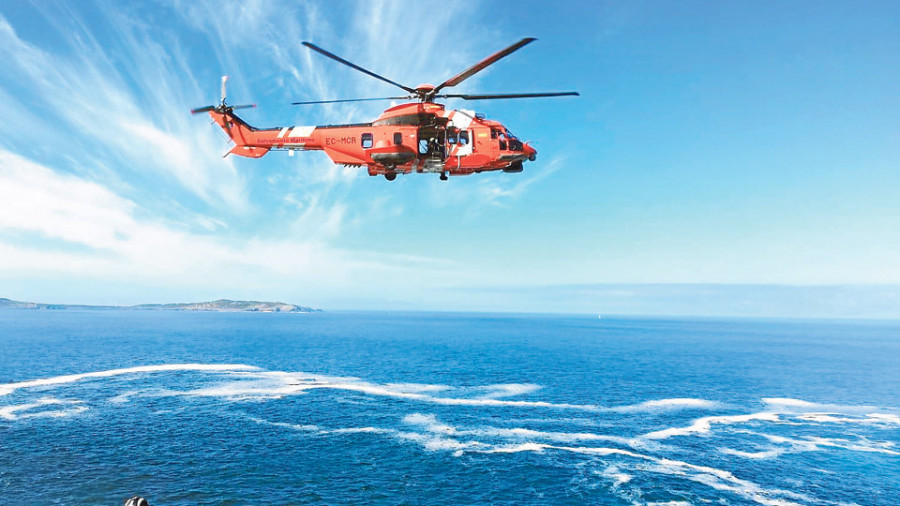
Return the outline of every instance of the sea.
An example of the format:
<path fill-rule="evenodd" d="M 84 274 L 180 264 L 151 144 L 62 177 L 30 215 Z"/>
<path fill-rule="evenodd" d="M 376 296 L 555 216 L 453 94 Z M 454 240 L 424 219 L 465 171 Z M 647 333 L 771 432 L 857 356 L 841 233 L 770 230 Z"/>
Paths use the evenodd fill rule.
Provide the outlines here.
<path fill-rule="evenodd" d="M 178 504 L 371 504 L 872 505 L 900 505 L 900 321 L 875 321 L 654 318 L 465 313 L 325 312 L 305 314 L 71 310 L 0 310 L 0 504 L 119 504 L 138 494 L 152 506 Z"/>

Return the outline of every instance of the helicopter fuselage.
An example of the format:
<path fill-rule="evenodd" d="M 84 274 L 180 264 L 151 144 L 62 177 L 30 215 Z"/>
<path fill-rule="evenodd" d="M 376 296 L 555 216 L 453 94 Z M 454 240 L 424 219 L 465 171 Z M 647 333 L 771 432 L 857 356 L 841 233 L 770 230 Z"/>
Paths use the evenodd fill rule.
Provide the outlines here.
<path fill-rule="evenodd" d="M 446 110 L 442 103 L 418 102 L 399 105 L 388 109 L 373 122 L 341 125 L 299 126 L 261 129 L 252 127 L 229 110 L 219 109 L 209 110 L 210 117 L 229 135 L 236 145 L 228 153 L 257 159 L 272 149 L 293 151 L 304 150 L 322 150 L 334 163 L 349 166 L 365 166 L 371 176 L 383 175 L 391 181 L 399 174 L 428 172 L 455 175 L 464 175 L 487 171 L 521 172 L 523 161 L 535 159 L 536 149 L 513 136 L 502 124 L 466 110 Z"/>

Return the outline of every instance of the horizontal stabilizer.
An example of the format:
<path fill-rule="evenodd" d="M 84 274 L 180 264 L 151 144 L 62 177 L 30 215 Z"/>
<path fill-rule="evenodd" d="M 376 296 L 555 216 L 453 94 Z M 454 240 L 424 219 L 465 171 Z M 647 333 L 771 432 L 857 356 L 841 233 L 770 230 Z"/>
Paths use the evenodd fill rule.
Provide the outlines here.
<path fill-rule="evenodd" d="M 265 147 L 261 147 L 247 146 L 237 145 L 230 150 L 227 154 L 232 154 L 245 157 L 252 158 L 259 158 L 263 156 L 268 152 L 270 148 Z"/>

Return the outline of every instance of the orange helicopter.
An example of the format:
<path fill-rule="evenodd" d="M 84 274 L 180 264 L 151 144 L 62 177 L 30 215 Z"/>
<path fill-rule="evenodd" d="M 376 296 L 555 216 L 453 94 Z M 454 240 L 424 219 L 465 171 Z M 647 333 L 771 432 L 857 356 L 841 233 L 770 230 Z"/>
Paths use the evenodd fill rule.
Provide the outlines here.
<path fill-rule="evenodd" d="M 536 150 L 527 143 L 522 142 L 500 123 L 468 110 L 446 110 L 444 105 L 433 102 L 439 98 L 455 98 L 473 100 L 576 96 L 577 92 L 525 93 L 507 94 L 448 94 L 440 92 L 446 88 L 454 87 L 485 68 L 536 39 L 526 38 L 490 56 L 464 71 L 438 85 L 423 84 L 413 88 L 398 83 L 358 66 L 308 42 L 302 42 L 308 48 L 370 76 L 403 89 L 410 95 L 393 97 L 329 100 L 296 102 L 292 105 L 302 105 L 379 100 L 418 100 L 388 108 L 372 123 L 314 126 L 297 126 L 262 129 L 251 126 L 232 112 L 236 109 L 251 107 L 256 105 L 231 106 L 226 103 L 226 76 L 222 77 L 221 104 L 192 109 L 193 114 L 207 112 L 236 145 L 224 155 L 232 154 L 253 158 L 260 158 L 272 149 L 287 150 L 291 156 L 295 150 L 323 150 L 334 163 L 349 166 L 366 166 L 370 176 L 382 175 L 391 182 L 398 174 L 421 173 L 440 173 L 440 180 L 446 180 L 448 175 L 465 175 L 487 171 L 522 172 L 524 160 L 535 161 Z"/>

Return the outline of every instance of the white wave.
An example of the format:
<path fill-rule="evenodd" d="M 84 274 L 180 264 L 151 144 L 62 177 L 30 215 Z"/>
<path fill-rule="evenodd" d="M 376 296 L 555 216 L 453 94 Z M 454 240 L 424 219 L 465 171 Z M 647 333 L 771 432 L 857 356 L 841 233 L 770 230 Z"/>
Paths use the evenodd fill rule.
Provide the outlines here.
<path fill-rule="evenodd" d="M 617 466 L 609 466 L 601 472 L 601 475 L 612 480 L 613 482 L 613 487 L 617 487 L 629 482 L 633 479 L 633 476 L 629 474 L 621 472 Z"/>
<path fill-rule="evenodd" d="M 255 417 L 245 415 L 243 418 L 252 421 L 261 425 L 266 425 L 290 429 L 305 432 L 320 432 L 321 430 L 318 426 L 314 425 L 293 424 L 282 422 L 275 422 Z"/>
<path fill-rule="evenodd" d="M 896 444 L 892 442 L 882 442 L 872 441 L 867 438 L 860 437 L 857 441 L 851 441 L 847 439 L 837 438 L 828 438 L 809 436 L 798 438 L 792 438 L 762 433 L 755 433 L 773 443 L 787 446 L 786 451 L 795 452 L 803 452 L 822 451 L 822 447 L 838 448 L 853 451 L 876 453 L 880 453 L 890 455 L 900 455 L 896 449 Z"/>
<path fill-rule="evenodd" d="M 24 388 L 43 387 L 72 383 L 86 379 L 110 377 L 129 374 L 149 373 L 173 371 L 218 371 L 241 370 L 256 370 L 258 367 L 236 364 L 162 364 L 164 365 L 143 366 L 60 376 L 12 383 L 0 384 L 0 396 L 7 395 L 16 390 Z"/>
<path fill-rule="evenodd" d="M 424 390 L 419 386 L 410 389 L 408 384 L 378 384 L 353 379 L 295 373 L 265 371 L 243 375 L 248 378 L 257 378 L 264 381 L 240 380 L 213 387 L 177 393 L 181 395 L 210 396 L 250 399 L 254 396 L 262 398 L 276 398 L 287 395 L 299 394 L 312 389 L 329 389 L 356 392 L 368 395 L 397 398 L 442 405 L 516 407 L 531 407 L 580 410 L 597 412 L 601 410 L 597 406 L 547 402 L 543 401 L 528 401 L 487 398 L 444 397 L 434 396 L 423 392 L 451 389 L 432 384 Z"/>
<path fill-rule="evenodd" d="M 781 449 L 772 449 L 755 452 L 748 452 L 727 448 L 718 448 L 719 451 L 724 454 L 737 456 L 752 459 L 768 459 L 777 457 L 785 453 L 785 450 Z"/>
<path fill-rule="evenodd" d="M 755 421 L 779 422 L 780 420 L 777 414 L 769 412 L 762 412 L 743 415 L 730 415 L 705 417 L 694 420 L 690 426 L 684 427 L 677 427 L 659 430 L 645 434 L 641 437 L 645 439 L 665 439 L 676 436 L 683 436 L 693 434 L 705 434 L 710 432 L 712 425 L 725 425 Z"/>
<path fill-rule="evenodd" d="M 856 442 L 841 438 L 805 437 L 806 440 L 818 446 L 826 446 L 840 448 L 853 451 L 865 452 L 882 453 L 892 455 L 900 455 L 900 452 L 892 449 L 896 446 L 893 442 L 877 442 L 871 441 L 866 438 L 861 438 Z"/>
<path fill-rule="evenodd" d="M 542 388 L 540 385 L 527 383 L 511 383 L 509 384 L 498 384 L 479 387 L 477 388 L 481 390 L 487 390 L 488 392 L 480 396 L 481 399 L 493 399 L 513 396 L 522 395 L 534 392 Z"/>
<path fill-rule="evenodd" d="M 461 429 L 439 421 L 434 415 L 416 413 L 403 417 L 403 422 L 409 425 L 416 425 L 429 432 L 455 436 L 476 437 L 490 437 L 508 439 L 530 439 L 559 442 L 600 441 L 613 442 L 629 446 L 646 446 L 642 441 L 624 437 L 587 433 L 547 432 L 524 428 L 504 428 L 491 426 L 466 429 Z"/>
<path fill-rule="evenodd" d="M 871 413 L 866 415 L 873 423 L 888 423 L 893 424 L 900 425 L 900 416 L 891 414 Z"/>
<path fill-rule="evenodd" d="M 457 430 L 451 426 L 438 421 L 435 415 L 429 415 L 418 413 L 414 413 L 404 417 L 402 421 L 407 424 L 421 426 L 427 431 L 448 434 L 457 434 Z"/>
<path fill-rule="evenodd" d="M 374 427 L 357 427 L 353 428 L 347 428 L 333 429 L 320 431 L 321 434 L 394 434 L 398 432 L 392 429 L 386 429 Z"/>
<path fill-rule="evenodd" d="M 725 470 L 706 466 L 701 466 L 666 458 L 660 458 L 617 448 L 597 447 L 572 447 L 530 442 L 510 445 L 486 445 L 476 442 L 470 442 L 461 447 L 450 447 L 456 451 L 474 451 L 479 453 L 496 454 L 526 452 L 543 453 L 550 450 L 563 451 L 596 456 L 624 456 L 648 463 L 642 470 L 683 477 L 721 491 L 728 491 L 754 502 L 768 506 L 791 506 L 799 504 L 793 500 L 812 501 L 808 496 L 778 489 L 766 489 L 753 482 L 736 477 L 733 473 Z M 479 446 L 488 446 L 480 449 Z"/>
<path fill-rule="evenodd" d="M 495 453 L 507 453 L 530 452 L 540 453 L 549 448 L 553 448 L 553 446 L 547 444 L 533 443 L 520 443 L 522 444 L 507 445 L 493 446 L 491 449 L 479 450 L 479 453 L 486 453 L 490 454 Z"/>
<path fill-rule="evenodd" d="M 356 427 L 329 429 L 325 429 L 315 425 L 307 425 L 268 421 L 257 417 L 243 416 L 243 418 L 259 424 L 272 426 L 325 436 L 332 435 L 357 434 L 374 434 L 391 436 L 402 440 L 416 443 L 422 446 L 426 451 L 451 451 L 456 456 L 461 456 L 466 451 L 488 446 L 476 441 L 462 441 L 433 433 L 421 433 L 374 427 Z M 426 424 L 430 421 L 424 417 L 421 422 Z M 411 420 L 417 420 L 414 416 Z"/>
<path fill-rule="evenodd" d="M 664 458 L 650 458 L 656 463 L 649 470 L 663 474 L 681 476 L 692 481 L 706 485 L 716 490 L 731 492 L 751 501 L 768 506 L 791 506 L 799 504 L 793 500 L 812 501 L 809 497 L 789 491 L 774 489 L 765 489 L 753 482 L 736 477 L 733 473 L 722 469 L 691 464 L 681 461 Z"/>
<path fill-rule="evenodd" d="M 241 415 L 241 418 L 249 420 L 257 424 L 283 428 L 302 432 L 313 433 L 320 435 L 351 434 L 377 434 L 396 435 L 399 431 L 393 429 L 389 429 L 373 427 L 355 427 L 331 429 L 326 429 L 314 424 L 295 424 L 283 422 L 275 422 L 252 416 L 246 415 Z"/>
<path fill-rule="evenodd" d="M 636 413 L 666 411 L 671 411 L 685 409 L 717 409 L 723 405 L 719 402 L 693 398 L 671 398 L 669 399 L 664 399 L 647 401 L 637 404 L 606 408 L 609 411 L 623 413 Z"/>
<path fill-rule="evenodd" d="M 131 390 L 122 393 L 113 397 L 108 400 L 109 403 L 116 404 L 122 404 L 130 402 L 131 397 L 139 395 L 142 392 L 135 390 Z"/>
<path fill-rule="evenodd" d="M 878 411 L 886 411 L 890 412 L 880 416 L 891 417 L 896 419 L 900 419 L 897 415 L 900 414 L 900 410 L 896 408 L 886 408 L 869 405 L 850 405 L 838 404 L 818 403 L 789 398 L 763 398 L 762 400 L 767 406 L 767 411 L 785 414 L 826 414 L 849 415 L 865 415 L 874 414 L 879 415 Z"/>
<path fill-rule="evenodd" d="M 497 446 L 483 450 L 475 450 L 481 453 L 511 453 L 527 451 L 541 453 L 550 450 L 565 451 L 590 455 L 603 456 L 617 455 L 634 458 L 651 464 L 642 468 L 643 470 L 664 474 L 678 476 L 709 486 L 717 490 L 728 491 L 757 503 L 769 506 L 785 506 L 799 504 L 789 499 L 810 501 L 809 497 L 789 491 L 776 489 L 766 489 L 750 481 L 739 478 L 729 471 L 706 466 L 701 466 L 671 459 L 655 457 L 617 448 L 559 446 L 536 443 L 525 443 L 516 445 Z"/>
<path fill-rule="evenodd" d="M 487 446 L 477 441 L 468 441 L 464 442 L 451 438 L 440 436 L 433 434 L 426 434 L 411 432 L 396 431 L 394 434 L 401 439 L 415 442 L 421 445 L 425 449 L 429 451 L 452 451 L 457 456 L 461 456 L 464 451 L 471 450 Z"/>
<path fill-rule="evenodd" d="M 560 424 L 577 425 L 597 427 L 614 427 L 617 425 L 613 422 L 595 418 L 583 417 L 557 417 L 550 416 L 546 417 L 517 417 L 515 422 L 522 423 L 549 424 Z"/>
<path fill-rule="evenodd" d="M 45 397 L 30 403 L 0 407 L 0 419 L 11 420 L 18 420 L 30 418 L 46 417 L 61 418 L 71 416 L 86 411 L 88 408 L 82 405 L 83 401 L 71 400 L 62 400 L 50 397 Z M 67 406 L 65 405 L 74 406 L 66 409 L 56 409 L 36 411 L 36 409 L 48 406 Z"/>
<path fill-rule="evenodd" d="M 633 413 L 687 409 L 713 409 L 722 405 L 718 402 L 701 399 L 683 398 L 652 400 L 633 405 L 613 407 L 602 407 L 592 404 L 557 403 L 545 401 L 515 400 L 505 398 L 539 391 L 542 386 L 529 383 L 514 383 L 490 385 L 467 388 L 458 388 L 446 385 L 410 383 L 372 383 L 353 377 L 318 375 L 301 372 L 267 371 L 230 371 L 231 374 L 239 374 L 245 379 L 208 388 L 180 393 L 184 395 L 215 396 L 249 399 L 254 396 L 262 398 L 277 398 L 287 395 L 300 394 L 311 389 L 327 389 L 348 391 L 374 396 L 389 397 L 449 406 L 513 407 L 577 410 L 597 413 L 608 412 Z M 433 395 L 439 393 L 467 391 L 487 391 L 477 397 Z M 270 381 L 261 381 L 254 383 L 253 379 Z"/>
<path fill-rule="evenodd" d="M 454 388 L 447 385 L 431 384 L 405 383 L 386 383 L 385 387 L 399 392 L 412 393 L 420 393 L 445 391 Z"/>
<path fill-rule="evenodd" d="M 790 398 L 763 398 L 762 401 L 767 404 L 774 406 L 781 406 L 799 408 L 808 408 L 813 407 L 818 405 L 811 402 Z"/>
<path fill-rule="evenodd" d="M 269 380 L 261 380 L 257 381 L 240 381 L 204 388 L 187 391 L 169 391 L 169 395 L 180 395 L 204 397 L 217 397 L 232 400 L 251 400 L 278 399 L 285 396 L 303 394 L 306 388 L 284 383 L 274 383 Z"/>
<path fill-rule="evenodd" d="M 806 413 L 797 415 L 796 418 L 801 420 L 818 423 L 846 423 L 865 424 L 888 425 L 900 425 L 900 416 L 891 414 L 873 413 L 869 413 L 862 417 L 855 417 L 833 413 Z"/>

